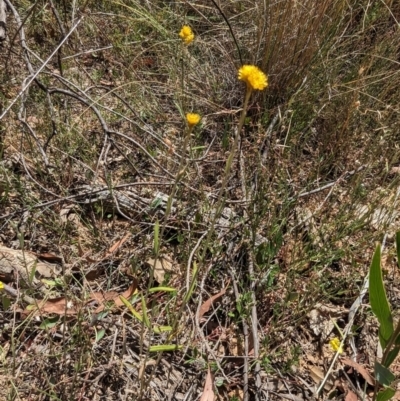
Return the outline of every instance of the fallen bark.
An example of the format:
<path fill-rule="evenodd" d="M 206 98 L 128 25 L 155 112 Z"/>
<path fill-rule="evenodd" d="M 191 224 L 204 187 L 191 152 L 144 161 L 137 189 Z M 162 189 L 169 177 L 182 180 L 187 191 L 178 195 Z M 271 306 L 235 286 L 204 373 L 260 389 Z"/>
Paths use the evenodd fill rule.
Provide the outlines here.
<path fill-rule="evenodd" d="M 6 24 L 6 16 L 7 18 L 6 11 L 6 3 L 3 1 L 5 0 L 0 0 L 0 41 L 4 41 L 6 38 L 6 31 L 7 33 Z"/>

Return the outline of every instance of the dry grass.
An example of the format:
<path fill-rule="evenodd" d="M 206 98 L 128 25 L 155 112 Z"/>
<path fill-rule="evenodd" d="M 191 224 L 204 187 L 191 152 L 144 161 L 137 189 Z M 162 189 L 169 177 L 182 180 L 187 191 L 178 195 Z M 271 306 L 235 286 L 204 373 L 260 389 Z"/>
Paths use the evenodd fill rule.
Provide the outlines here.
<path fill-rule="evenodd" d="M 301 399 L 315 399 L 315 368 L 325 371 L 333 355 L 326 343 L 345 328 L 349 309 L 360 291 L 374 245 L 387 233 L 387 279 L 396 286 L 399 274 L 392 270 L 392 241 L 398 218 L 399 117 L 400 5 L 386 0 L 361 5 L 354 1 L 270 1 L 200 2 L 42 1 L 35 2 L 17 1 L 8 12 L 8 39 L 2 44 L 0 84 L 0 245 L 25 252 L 57 254 L 57 271 L 44 283 L 21 288 L 16 276 L 6 284 L 17 291 L 18 299 L 5 294 L 0 315 L 0 398 L 10 400 L 168 400 L 199 399 L 208 364 L 215 374 L 216 392 L 220 400 L 278 399 L 291 394 Z M 236 75 L 241 62 L 258 64 L 270 77 L 267 91 L 253 95 L 223 197 L 220 191 L 243 102 L 244 90 Z M 366 366 L 371 367 L 377 339 L 375 322 L 367 308 L 360 310 L 345 351 L 351 356 L 351 341 Z M 23 297 L 68 300 L 74 311 L 66 315 L 67 307 L 32 315 Z M 33 71 L 37 71 L 82 15 L 82 21 L 21 97 L 16 98 Z M 184 114 L 190 110 L 202 114 L 202 123 L 193 130 L 187 149 L 184 145 Z M 197 36 L 193 44 L 184 48 L 176 35 L 183 24 L 189 24 Z M 360 379 L 354 374 L 348 379 L 341 378 L 330 397 L 341 397 Z M 225 214 L 233 213 L 225 228 L 214 214 L 217 202 L 224 199 Z M 137 314 L 136 318 L 125 305 L 114 305 L 119 293 L 129 298 Z M 181 345 L 177 352 L 150 352 L 151 345 Z M 226 287 L 206 312 L 203 303 Z M 155 273 L 155 259 L 164 259 L 164 268 Z M 309 312 L 323 316 L 317 328 Z M 174 288 L 175 292 L 155 291 L 158 286 Z M 156 333 L 160 326 L 170 326 L 170 331 Z M 394 289 L 389 295 L 394 302 L 397 296 Z M 105 301 L 92 294 L 104 293 Z M 168 195 L 174 196 L 168 211 Z"/>

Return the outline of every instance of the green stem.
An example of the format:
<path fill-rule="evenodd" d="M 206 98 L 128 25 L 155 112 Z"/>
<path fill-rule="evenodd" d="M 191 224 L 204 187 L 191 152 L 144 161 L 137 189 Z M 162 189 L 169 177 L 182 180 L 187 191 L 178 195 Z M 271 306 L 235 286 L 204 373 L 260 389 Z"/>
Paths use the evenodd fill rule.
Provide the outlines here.
<path fill-rule="evenodd" d="M 238 148 L 240 136 L 245 120 L 247 113 L 247 109 L 252 90 L 250 87 L 247 87 L 242 111 L 240 117 L 232 148 L 226 163 L 222 184 L 219 193 L 216 205 L 216 209 L 211 223 L 210 229 L 206 238 L 206 244 L 208 244 L 210 240 L 214 230 L 214 226 L 222 211 L 225 204 L 226 196 L 226 189 L 230 176 L 231 167 Z M 199 259 L 199 263 L 204 260 L 207 249 L 207 246 L 203 248 L 203 251 Z"/>

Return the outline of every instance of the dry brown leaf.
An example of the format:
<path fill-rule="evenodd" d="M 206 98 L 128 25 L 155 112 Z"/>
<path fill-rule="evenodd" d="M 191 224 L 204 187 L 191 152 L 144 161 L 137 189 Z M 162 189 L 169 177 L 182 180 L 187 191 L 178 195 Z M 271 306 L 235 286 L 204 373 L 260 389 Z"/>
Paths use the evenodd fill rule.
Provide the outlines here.
<path fill-rule="evenodd" d="M 146 263 L 152 268 L 154 268 L 154 277 L 156 281 L 160 284 L 164 281 L 165 274 L 168 272 L 172 271 L 172 263 L 166 259 L 162 258 L 156 260 L 152 259 L 148 259 Z"/>
<path fill-rule="evenodd" d="M 55 277 L 55 270 L 51 266 L 44 263 L 38 263 L 36 267 L 36 271 L 41 277 L 50 278 Z"/>
<path fill-rule="evenodd" d="M 213 381 L 212 375 L 209 366 L 206 379 L 203 393 L 200 399 L 200 401 L 214 401 Z"/>
<path fill-rule="evenodd" d="M 244 396 L 244 393 L 242 389 L 238 388 L 236 388 L 236 389 L 229 392 L 228 394 L 230 398 L 230 399 L 236 397 L 236 399 L 241 400 L 239 401 L 243 400 Z"/>
<path fill-rule="evenodd" d="M 227 285 L 223 290 L 211 297 L 206 301 L 202 304 L 199 313 L 199 319 L 201 319 L 204 315 L 206 313 L 209 311 L 213 303 L 224 295 L 228 287 L 229 283 L 229 281 Z"/>
<path fill-rule="evenodd" d="M 367 382 L 369 384 L 374 387 L 375 383 L 375 382 L 373 378 L 367 370 L 366 368 L 354 361 L 350 359 L 343 357 L 339 359 L 341 360 L 341 362 L 346 365 L 354 368 Z"/>
<path fill-rule="evenodd" d="M 318 384 L 322 381 L 325 375 L 323 371 L 319 368 L 315 366 L 309 366 L 309 368 L 310 374 L 315 383 Z"/>
<path fill-rule="evenodd" d="M 345 401 L 358 401 L 358 398 L 356 394 L 350 390 L 349 390 L 347 394 L 346 393 Z"/>
<path fill-rule="evenodd" d="M 318 385 L 321 383 L 325 376 L 325 374 L 323 370 L 316 366 L 309 366 L 308 368 L 310 372 L 310 374 L 315 383 Z M 329 391 L 333 388 L 334 384 L 333 380 L 332 380 L 331 376 L 329 376 L 325 383 L 324 388 L 325 390 Z"/>
<path fill-rule="evenodd" d="M 129 299 L 134 293 L 137 289 L 137 282 L 135 279 L 134 281 L 128 288 L 125 292 L 121 294 L 125 299 Z M 119 295 L 118 297 L 114 299 L 114 302 L 117 307 L 119 306 L 123 306 L 124 305 Z"/>
<path fill-rule="evenodd" d="M 68 314 L 66 315 L 72 315 L 77 313 L 77 309 L 75 307 L 72 302 L 63 297 L 58 298 L 50 299 L 46 301 L 42 302 L 39 301 L 39 311 L 43 313 L 52 313 L 60 315 Z"/>
<path fill-rule="evenodd" d="M 109 249 L 103 259 L 105 259 L 111 256 L 117 250 L 128 240 L 131 235 L 131 233 L 127 233 L 123 238 L 119 240 L 111 247 Z"/>
<path fill-rule="evenodd" d="M 62 263 L 62 258 L 51 253 L 45 253 L 39 254 L 35 253 L 35 254 L 39 259 L 44 260 L 51 263 Z"/>
<path fill-rule="evenodd" d="M 126 291 L 121 294 L 115 291 L 110 291 L 105 293 L 101 292 L 95 292 L 91 294 L 91 300 L 96 300 L 99 304 L 98 308 L 93 313 L 98 313 L 104 310 L 107 302 L 113 301 L 115 306 L 123 306 L 123 303 L 120 298 L 121 295 L 127 299 L 131 297 L 134 292 L 137 288 L 137 283 L 135 280 L 128 288 Z"/>
<path fill-rule="evenodd" d="M 107 292 L 95 292 L 91 293 L 91 300 L 93 300 L 101 304 L 104 302 L 110 301 L 114 299 L 119 296 L 118 292 L 114 291 L 111 291 Z"/>

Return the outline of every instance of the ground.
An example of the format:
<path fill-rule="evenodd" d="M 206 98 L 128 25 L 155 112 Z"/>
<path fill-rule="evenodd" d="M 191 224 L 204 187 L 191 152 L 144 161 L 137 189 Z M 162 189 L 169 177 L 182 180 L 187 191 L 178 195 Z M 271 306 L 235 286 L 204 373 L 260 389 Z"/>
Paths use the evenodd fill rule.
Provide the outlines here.
<path fill-rule="evenodd" d="M 395 234 L 399 227 L 399 119 L 400 5 L 390 0 L 363 5 L 358 2 L 314 1 L 265 2 L 257 0 L 224 2 L 110 1 L 7 1 L 7 38 L 1 43 L 0 96 L 0 312 L 0 400 L 255 400 L 374 399 L 375 376 L 374 363 L 382 358 L 378 335 L 379 323 L 370 306 L 367 277 L 376 246 L 381 243 L 383 280 L 396 324 L 399 276 Z M 268 87 L 251 90 L 237 76 L 242 64 L 255 65 L 268 76 Z M 193 31 L 194 40 L 185 42 L 178 34 L 185 24 Z M 199 124 L 188 124 L 186 113 L 200 114 Z M 331 342 L 342 341 L 343 352 L 339 354 Z M 398 360 L 389 367 L 398 378 Z"/>

